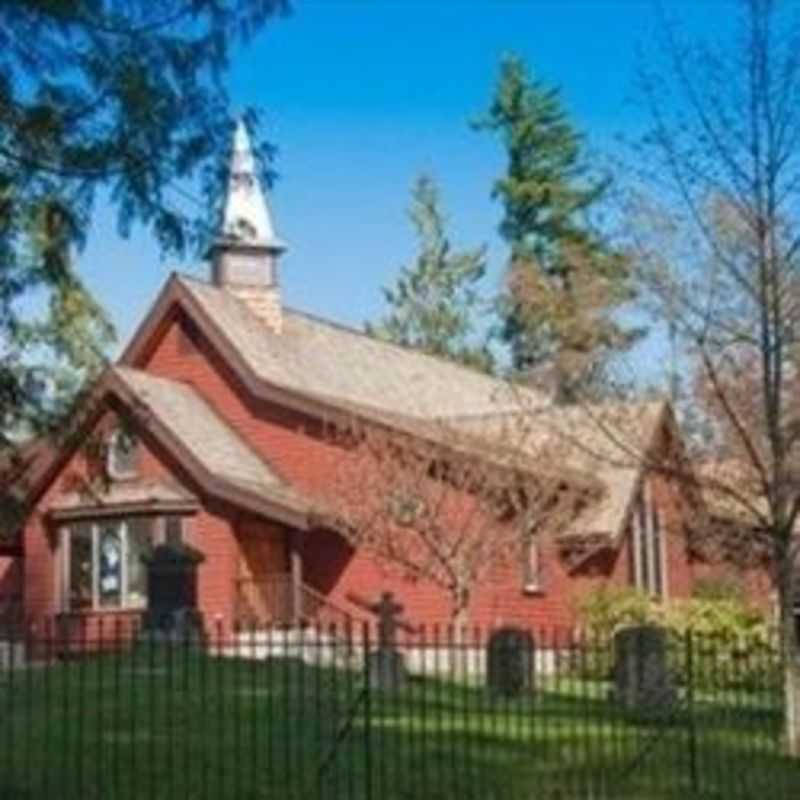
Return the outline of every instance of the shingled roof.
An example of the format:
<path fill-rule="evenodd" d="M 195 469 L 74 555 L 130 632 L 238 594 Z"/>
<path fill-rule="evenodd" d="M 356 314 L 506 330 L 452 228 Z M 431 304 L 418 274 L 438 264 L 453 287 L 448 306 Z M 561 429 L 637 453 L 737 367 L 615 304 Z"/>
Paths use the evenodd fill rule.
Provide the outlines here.
<path fill-rule="evenodd" d="M 407 417 L 428 420 L 469 414 L 496 413 L 520 409 L 519 391 L 524 391 L 526 404 L 544 405 L 545 397 L 531 390 L 512 390 L 506 383 L 440 358 L 381 341 L 364 333 L 292 309 L 284 309 L 281 334 L 273 332 L 250 311 L 246 305 L 229 292 L 194 279 L 179 277 L 178 281 L 220 330 L 258 378 L 280 388 L 337 405 L 354 406 Z"/>
<path fill-rule="evenodd" d="M 559 466 L 577 473 L 598 476 L 605 490 L 601 498 L 587 507 L 573 524 L 562 536 L 589 537 L 608 537 L 613 541 L 624 533 L 631 506 L 644 466 L 666 413 L 666 403 L 662 401 L 640 403 L 607 403 L 592 405 L 556 406 L 540 409 L 529 409 L 509 415 L 489 415 L 450 420 L 450 424 L 488 440 L 504 440 L 534 456 L 538 453 L 558 453 Z"/>
<path fill-rule="evenodd" d="M 111 387 L 135 403 L 135 412 L 138 418 L 144 418 L 149 430 L 160 428 L 193 464 L 219 488 L 233 489 L 242 497 L 268 501 L 302 516 L 309 508 L 301 496 L 281 478 L 197 392 L 188 385 L 126 367 L 112 367 L 107 380 Z"/>
<path fill-rule="evenodd" d="M 124 357 L 123 363 L 137 363 L 136 348 L 147 339 L 146 330 L 159 321 L 172 303 L 179 302 L 198 321 L 225 355 L 238 364 L 244 378 L 258 391 L 264 388 L 340 410 L 359 413 L 408 432 L 446 441 L 450 430 L 455 441 L 479 448 L 486 441 L 485 454 L 497 454 L 500 443 L 527 455 L 527 464 L 552 472 L 556 468 L 569 478 L 603 484 L 602 499 L 591 504 L 566 535 L 604 537 L 613 542 L 623 533 L 643 465 L 643 453 L 648 448 L 663 417 L 665 403 L 621 404 L 566 407 L 553 405 L 544 394 L 420 352 L 381 341 L 362 332 L 301 312 L 284 308 L 281 332 L 270 329 L 233 293 L 194 278 L 174 275 Z"/>

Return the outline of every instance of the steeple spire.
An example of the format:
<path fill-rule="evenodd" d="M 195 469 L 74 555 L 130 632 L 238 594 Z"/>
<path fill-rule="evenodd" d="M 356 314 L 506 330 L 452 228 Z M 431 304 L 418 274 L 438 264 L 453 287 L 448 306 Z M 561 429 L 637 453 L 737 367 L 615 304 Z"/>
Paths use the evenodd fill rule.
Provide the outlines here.
<path fill-rule="evenodd" d="M 285 244 L 276 236 L 269 207 L 257 177 L 256 162 L 249 136 L 244 122 L 240 119 L 237 123 L 234 135 L 226 199 L 223 216 L 222 233 L 223 238 L 254 246 L 266 247 L 280 253 L 286 249 Z"/>
<path fill-rule="evenodd" d="M 278 269 L 278 261 L 287 246 L 276 234 L 269 206 L 258 179 L 255 157 L 245 123 L 240 119 L 237 123 L 233 139 L 228 182 L 222 217 L 221 231 L 211 249 L 213 284 L 230 291 L 248 304 L 252 310 L 279 333 L 281 325 L 281 304 Z"/>

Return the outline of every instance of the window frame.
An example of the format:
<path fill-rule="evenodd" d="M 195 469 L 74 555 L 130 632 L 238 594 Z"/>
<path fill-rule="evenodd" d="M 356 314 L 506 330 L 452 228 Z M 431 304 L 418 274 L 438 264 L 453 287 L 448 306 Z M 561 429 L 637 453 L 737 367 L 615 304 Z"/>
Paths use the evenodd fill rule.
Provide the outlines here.
<path fill-rule="evenodd" d="M 653 500 L 651 487 L 647 481 L 643 481 L 635 502 L 631 519 L 629 544 L 631 555 L 631 581 L 637 590 L 644 592 L 649 596 L 664 601 L 668 596 L 668 577 L 665 539 L 661 516 L 657 505 Z"/>
<path fill-rule="evenodd" d="M 60 567 L 61 585 L 60 590 L 61 610 L 66 613 L 114 613 L 147 610 L 146 588 L 141 602 L 131 602 L 130 571 L 129 559 L 130 555 L 130 537 L 135 528 L 134 520 L 146 520 L 150 522 L 149 532 L 151 543 L 155 547 L 161 535 L 160 515 L 130 515 L 126 516 L 84 519 L 62 526 L 60 534 Z M 101 601 L 100 582 L 100 544 L 101 530 L 109 526 L 116 528 L 120 538 L 121 562 L 119 572 L 119 603 L 114 605 L 103 605 Z M 81 526 L 86 526 L 89 532 L 91 547 L 91 602 L 87 607 L 73 608 L 72 597 L 72 554 L 73 538 Z"/>
<path fill-rule="evenodd" d="M 522 590 L 524 594 L 529 595 L 541 594 L 543 590 L 542 585 L 542 566 L 541 549 L 537 537 L 533 535 L 529 535 L 524 542 L 523 551 L 523 561 Z"/>

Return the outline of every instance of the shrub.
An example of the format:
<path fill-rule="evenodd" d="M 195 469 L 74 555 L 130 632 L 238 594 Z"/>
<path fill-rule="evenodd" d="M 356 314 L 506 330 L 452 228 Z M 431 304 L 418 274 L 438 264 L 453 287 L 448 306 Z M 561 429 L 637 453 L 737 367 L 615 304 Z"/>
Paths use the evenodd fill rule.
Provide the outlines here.
<path fill-rule="evenodd" d="M 581 678 L 593 680 L 606 680 L 610 678 L 614 660 L 613 649 L 613 637 L 617 630 L 624 627 L 655 622 L 656 608 L 647 595 L 634 589 L 623 587 L 605 586 L 587 593 L 578 601 L 578 612 L 586 643 L 583 657 L 574 666 L 573 671 L 578 672 Z"/>
<path fill-rule="evenodd" d="M 767 621 L 761 612 L 727 591 L 720 585 L 709 585 L 701 589 L 701 596 L 665 603 L 655 602 L 645 594 L 630 588 L 602 587 L 589 593 L 580 600 L 577 610 L 592 652 L 580 674 L 586 678 L 607 679 L 613 666 L 613 637 L 618 630 L 631 625 L 654 624 L 664 627 L 669 635 L 669 655 L 672 671 L 680 682 L 685 683 L 688 678 L 687 634 L 691 631 L 693 660 L 692 669 L 694 685 L 699 688 L 773 688 L 780 680 L 780 666 L 774 639 Z"/>
<path fill-rule="evenodd" d="M 705 577 L 697 579 L 692 590 L 692 597 L 697 600 L 718 601 L 740 601 L 744 591 L 741 581 L 732 576 L 721 576 L 719 577 Z"/>
<path fill-rule="evenodd" d="M 605 586 L 591 591 L 581 598 L 578 604 L 578 613 L 584 630 L 593 643 L 608 643 L 619 628 L 632 625 L 638 625 L 658 621 L 658 608 L 645 593 L 626 587 Z"/>
<path fill-rule="evenodd" d="M 728 688 L 769 689 L 780 683 L 780 661 L 773 634 L 767 621 L 760 612 L 739 599 L 693 599 L 676 601 L 665 610 L 664 622 L 682 641 L 681 654 L 675 665 L 685 681 L 687 667 L 686 636 L 691 631 L 694 661 L 692 670 L 695 684 L 702 688 Z"/>

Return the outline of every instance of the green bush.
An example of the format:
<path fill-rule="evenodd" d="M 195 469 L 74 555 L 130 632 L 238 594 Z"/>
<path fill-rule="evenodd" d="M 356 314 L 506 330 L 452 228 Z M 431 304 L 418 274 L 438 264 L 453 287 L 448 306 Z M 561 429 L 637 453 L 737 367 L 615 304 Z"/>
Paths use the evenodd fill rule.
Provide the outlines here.
<path fill-rule="evenodd" d="M 669 656 L 672 670 L 678 681 L 685 683 L 688 679 L 689 660 L 688 639 L 691 634 L 693 684 L 700 689 L 733 689 L 738 688 L 770 690 L 780 685 L 780 662 L 772 633 L 764 615 L 719 584 L 711 586 L 710 582 L 693 598 L 664 603 L 654 601 L 645 594 L 630 588 L 602 587 L 589 593 L 579 601 L 578 612 L 590 653 L 580 671 L 583 678 L 609 679 L 613 666 L 613 637 L 619 629 L 634 625 L 653 624 L 663 626 L 669 634 Z"/>
<path fill-rule="evenodd" d="M 732 576 L 721 576 L 717 577 L 704 577 L 696 579 L 692 592 L 692 598 L 699 600 L 724 601 L 739 601 L 743 595 L 744 589 L 740 580 Z"/>
<path fill-rule="evenodd" d="M 581 624 L 585 644 L 584 655 L 575 665 L 574 671 L 582 678 L 590 680 L 605 680 L 610 679 L 614 661 L 613 646 L 614 635 L 620 628 L 656 622 L 654 615 L 656 608 L 646 594 L 630 588 L 624 587 L 605 586 L 590 592 L 583 596 L 578 603 L 578 613 Z"/>
<path fill-rule="evenodd" d="M 659 621 L 657 607 L 645 593 L 626 587 L 604 586 L 586 593 L 578 602 L 578 612 L 582 627 L 590 640 L 594 643 L 609 643 L 618 629 L 628 626 L 645 624 Z"/>
<path fill-rule="evenodd" d="M 780 660 L 774 636 L 766 619 L 759 611 L 739 599 L 699 599 L 695 597 L 687 600 L 676 601 L 665 608 L 663 619 L 667 628 L 674 633 L 681 644 L 676 666 L 681 677 L 686 680 L 687 660 L 687 637 L 691 635 L 693 662 L 692 669 L 695 685 L 707 689 L 726 688 L 771 689 L 780 684 Z"/>

